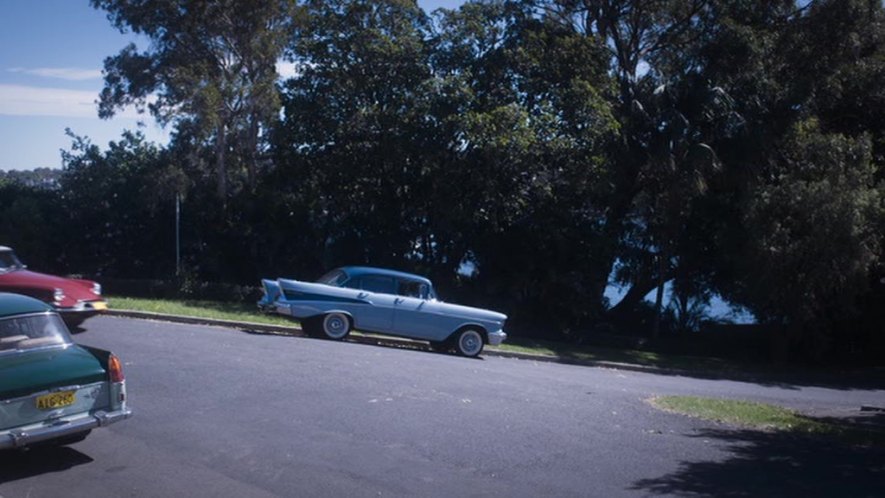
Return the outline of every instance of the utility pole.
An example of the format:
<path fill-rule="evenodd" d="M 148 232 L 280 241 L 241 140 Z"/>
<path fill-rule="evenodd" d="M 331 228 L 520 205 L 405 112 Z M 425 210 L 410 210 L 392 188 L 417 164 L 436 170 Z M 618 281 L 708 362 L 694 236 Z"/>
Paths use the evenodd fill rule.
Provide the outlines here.
<path fill-rule="evenodd" d="M 181 197 L 179 193 L 176 193 L 175 216 L 175 260 L 176 276 L 180 276 L 180 211 Z"/>

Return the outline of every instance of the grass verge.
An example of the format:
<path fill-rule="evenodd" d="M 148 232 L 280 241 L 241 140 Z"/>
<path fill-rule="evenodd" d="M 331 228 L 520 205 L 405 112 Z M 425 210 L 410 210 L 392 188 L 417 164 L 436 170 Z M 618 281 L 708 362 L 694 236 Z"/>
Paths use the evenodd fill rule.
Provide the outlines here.
<path fill-rule="evenodd" d="M 841 421 L 837 419 L 817 419 L 806 416 L 789 409 L 769 404 L 737 400 L 696 397 L 692 396 L 661 396 L 650 399 L 650 403 L 657 408 L 665 411 L 754 430 L 785 432 L 827 437 L 851 444 L 871 444 L 879 446 L 885 445 L 885 432 L 855 426 L 849 421 Z"/>
<path fill-rule="evenodd" d="M 136 298 L 117 296 L 109 296 L 110 307 L 114 309 L 139 311 L 202 318 L 227 320 L 284 326 L 298 328 L 297 322 L 280 316 L 259 313 L 254 304 L 246 303 L 236 303 L 196 300 L 171 300 Z"/>

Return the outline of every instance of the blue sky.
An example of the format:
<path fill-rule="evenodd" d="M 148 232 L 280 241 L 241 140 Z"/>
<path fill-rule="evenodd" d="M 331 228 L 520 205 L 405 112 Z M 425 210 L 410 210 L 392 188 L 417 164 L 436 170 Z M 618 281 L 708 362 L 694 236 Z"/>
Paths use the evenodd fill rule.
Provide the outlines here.
<path fill-rule="evenodd" d="M 0 170 L 29 169 L 40 167 L 61 168 L 60 150 L 69 148 L 72 142 L 65 134 L 65 127 L 77 134 L 88 137 L 104 149 L 110 141 L 118 139 L 124 129 L 141 129 L 150 140 L 166 142 L 168 132 L 158 127 L 148 115 L 138 116 L 134 111 L 124 112 L 110 120 L 98 120 L 95 101 L 102 86 L 101 71 L 104 59 L 119 52 L 127 43 L 134 41 L 141 49 L 147 46 L 146 41 L 120 32 L 111 26 L 104 13 L 90 7 L 88 0 L 0 0 L 0 121 Z M 419 4 L 428 11 L 438 8 L 456 8 L 464 0 L 419 0 Z"/>

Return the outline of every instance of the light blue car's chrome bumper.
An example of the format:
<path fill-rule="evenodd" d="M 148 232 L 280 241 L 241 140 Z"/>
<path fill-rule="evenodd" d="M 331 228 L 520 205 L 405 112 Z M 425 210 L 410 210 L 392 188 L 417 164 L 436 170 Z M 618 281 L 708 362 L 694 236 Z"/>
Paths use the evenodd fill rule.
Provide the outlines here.
<path fill-rule="evenodd" d="M 502 330 L 496 332 L 492 332 L 487 334 L 488 338 L 488 344 L 494 346 L 498 345 L 505 341 L 508 335 Z"/>
<path fill-rule="evenodd" d="M 128 407 L 120 410 L 109 412 L 99 411 L 87 416 L 80 415 L 62 418 L 53 422 L 36 424 L 11 430 L 5 433 L 0 430 L 0 450 L 19 448 L 45 441 L 84 432 L 98 427 L 102 427 L 131 417 L 132 412 Z"/>

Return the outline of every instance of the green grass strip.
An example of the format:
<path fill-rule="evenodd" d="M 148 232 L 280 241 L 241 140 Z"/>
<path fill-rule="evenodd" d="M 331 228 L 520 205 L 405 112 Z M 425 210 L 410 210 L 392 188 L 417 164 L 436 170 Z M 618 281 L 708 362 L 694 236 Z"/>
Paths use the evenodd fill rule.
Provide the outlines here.
<path fill-rule="evenodd" d="M 853 422 L 836 419 L 819 420 L 801 414 L 789 409 L 773 405 L 748 401 L 686 396 L 661 396 L 650 399 L 652 405 L 660 409 L 697 418 L 755 430 L 776 431 L 823 436 L 832 438 L 851 444 L 862 444 L 885 445 L 885 433 L 864 427 L 858 427 Z"/>
<path fill-rule="evenodd" d="M 173 300 L 134 298 L 119 296 L 108 296 L 109 306 L 113 309 L 149 312 L 200 318 L 228 320 L 299 328 L 299 322 L 276 315 L 259 313 L 254 303 L 221 302 L 197 300 Z"/>
<path fill-rule="evenodd" d="M 652 404 L 665 410 L 707 420 L 761 430 L 786 430 L 804 432 L 826 432 L 830 430 L 827 425 L 802 416 L 791 410 L 773 405 L 746 401 L 686 396 L 665 396 L 652 399 Z"/>

